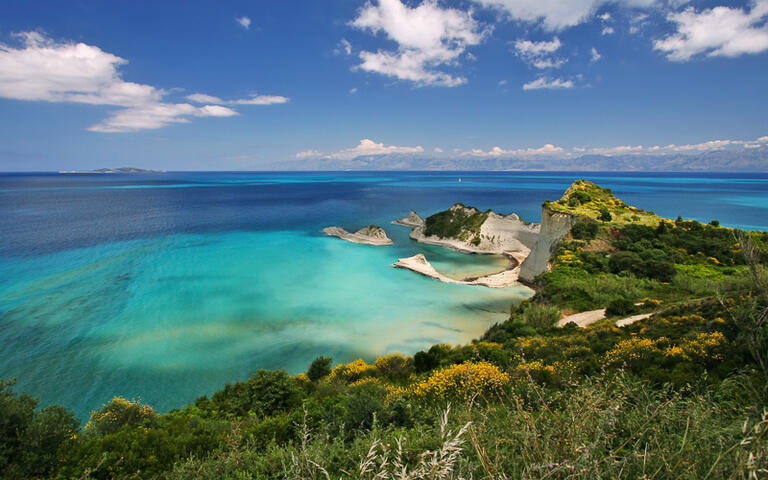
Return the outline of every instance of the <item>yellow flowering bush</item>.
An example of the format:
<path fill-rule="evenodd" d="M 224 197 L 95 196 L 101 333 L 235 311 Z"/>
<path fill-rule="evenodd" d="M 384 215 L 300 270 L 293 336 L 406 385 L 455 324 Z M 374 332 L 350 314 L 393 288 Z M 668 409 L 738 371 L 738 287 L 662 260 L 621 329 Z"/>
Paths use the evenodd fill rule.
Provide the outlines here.
<path fill-rule="evenodd" d="M 411 386 L 409 393 L 418 398 L 449 399 L 455 397 L 463 397 L 478 394 L 489 394 L 497 391 L 510 382 L 510 376 L 495 365 L 485 362 L 468 362 L 448 367 L 433 373 L 426 379 Z"/>
<path fill-rule="evenodd" d="M 636 363 L 653 358 L 656 354 L 661 354 L 668 343 L 668 339 L 664 337 L 656 339 L 635 336 L 629 339 L 621 341 L 605 354 L 605 361 L 609 364 L 621 364 L 625 363 L 630 364 Z"/>
<path fill-rule="evenodd" d="M 664 352 L 665 357 L 669 357 L 678 358 L 691 361 L 704 362 L 711 360 L 722 360 L 723 356 L 721 350 L 723 346 L 727 344 L 727 340 L 722 332 L 714 332 L 710 333 L 700 333 L 693 338 L 684 340 L 680 345 L 668 347 Z"/>
<path fill-rule="evenodd" d="M 86 430 L 100 434 L 113 433 L 125 425 L 132 424 L 138 424 L 156 419 L 159 415 L 149 406 L 143 405 L 138 401 L 130 401 L 120 396 L 116 396 L 108 403 L 103 405 L 99 410 L 91 412 L 90 419 L 85 428 Z"/>
<path fill-rule="evenodd" d="M 380 375 L 384 376 L 391 379 L 406 377 L 410 374 L 411 362 L 406 357 L 398 353 L 387 355 L 387 356 L 378 357 L 374 363 L 374 366 Z"/>
<path fill-rule="evenodd" d="M 356 381 L 366 376 L 372 376 L 376 371 L 376 366 L 367 364 L 362 358 L 346 364 L 340 364 L 334 367 L 329 377 L 330 381 L 341 380 L 348 382 Z"/>

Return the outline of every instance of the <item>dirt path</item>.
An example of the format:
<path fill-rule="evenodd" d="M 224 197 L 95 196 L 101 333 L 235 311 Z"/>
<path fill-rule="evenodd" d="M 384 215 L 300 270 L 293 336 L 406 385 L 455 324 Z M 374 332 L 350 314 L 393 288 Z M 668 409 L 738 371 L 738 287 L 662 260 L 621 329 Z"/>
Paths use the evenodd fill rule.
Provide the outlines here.
<path fill-rule="evenodd" d="M 605 318 L 606 309 L 601 309 L 597 310 L 587 311 L 567 316 L 558 321 L 556 325 L 559 327 L 563 327 L 571 322 L 576 323 L 579 327 L 584 328 L 596 322 Z M 648 318 L 654 314 L 652 313 L 646 313 L 632 316 L 620 319 L 614 323 L 619 327 L 623 327 Z"/>

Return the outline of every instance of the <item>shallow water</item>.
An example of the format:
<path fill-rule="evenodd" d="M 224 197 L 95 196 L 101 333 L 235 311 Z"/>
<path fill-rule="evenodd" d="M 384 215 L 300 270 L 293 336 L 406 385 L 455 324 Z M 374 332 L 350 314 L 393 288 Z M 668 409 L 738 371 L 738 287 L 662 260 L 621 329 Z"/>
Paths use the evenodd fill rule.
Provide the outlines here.
<path fill-rule="evenodd" d="M 705 221 L 718 218 L 724 224 L 768 228 L 768 175 L 723 176 L 478 173 L 448 173 L 186 173 L 158 175 L 0 175 L 0 377 L 18 377 L 20 389 L 41 397 L 41 404 L 63 403 L 82 417 L 116 394 L 139 398 L 165 412 L 218 389 L 225 383 L 244 379 L 258 368 L 285 368 L 290 374 L 301 372 L 317 355 L 330 355 L 338 362 L 396 352 L 411 354 L 434 343 L 464 343 L 478 337 L 490 325 L 505 318 L 511 304 L 531 295 L 524 286 L 497 290 L 482 287 L 445 284 L 390 266 L 397 259 L 423 252 L 437 269 L 458 279 L 504 269 L 508 262 L 504 257 L 469 255 L 410 241 L 408 229 L 388 223 L 413 209 L 425 216 L 459 202 L 505 213 L 516 211 L 527 220 L 539 220 L 541 202 L 558 198 L 573 179 L 586 177 L 611 188 L 625 200 L 672 218 L 681 215 Z M 371 223 L 381 225 L 395 241 L 394 246 L 380 247 L 353 244 L 322 235 L 321 228 L 336 224 L 352 230 Z"/>

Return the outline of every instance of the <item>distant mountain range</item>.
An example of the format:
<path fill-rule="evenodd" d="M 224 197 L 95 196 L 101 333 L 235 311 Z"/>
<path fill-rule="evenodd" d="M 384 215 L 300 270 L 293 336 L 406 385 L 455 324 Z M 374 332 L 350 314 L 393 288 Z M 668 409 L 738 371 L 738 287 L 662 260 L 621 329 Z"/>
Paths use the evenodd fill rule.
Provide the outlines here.
<path fill-rule="evenodd" d="M 122 167 L 118 168 L 103 168 L 94 170 L 86 171 L 78 171 L 74 170 L 70 171 L 66 171 L 64 170 L 58 172 L 60 173 L 125 173 L 165 173 L 165 170 L 150 170 L 133 167 Z"/>
<path fill-rule="evenodd" d="M 479 158 L 470 156 L 450 157 L 432 157 L 420 155 L 397 154 L 360 156 L 350 159 L 308 158 L 272 164 L 267 168 L 273 170 L 467 170 L 578 171 L 658 171 L 723 172 L 768 172 L 768 145 L 757 148 L 738 150 L 724 150 L 704 152 L 695 154 L 631 154 L 610 156 L 590 154 L 568 157 L 538 156 L 518 157 L 504 156 Z"/>

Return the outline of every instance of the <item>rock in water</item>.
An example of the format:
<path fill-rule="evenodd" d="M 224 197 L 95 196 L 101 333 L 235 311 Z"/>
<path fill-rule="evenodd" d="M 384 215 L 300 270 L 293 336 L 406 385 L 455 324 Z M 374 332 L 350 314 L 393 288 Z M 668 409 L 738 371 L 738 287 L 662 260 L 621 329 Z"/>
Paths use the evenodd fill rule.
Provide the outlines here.
<path fill-rule="evenodd" d="M 333 226 L 324 228 L 322 231 L 328 235 L 335 236 L 344 240 L 355 243 L 380 246 L 385 245 L 390 245 L 393 243 L 384 230 L 375 225 L 370 225 L 361 229 L 354 233 L 351 233 L 340 227 Z"/>

